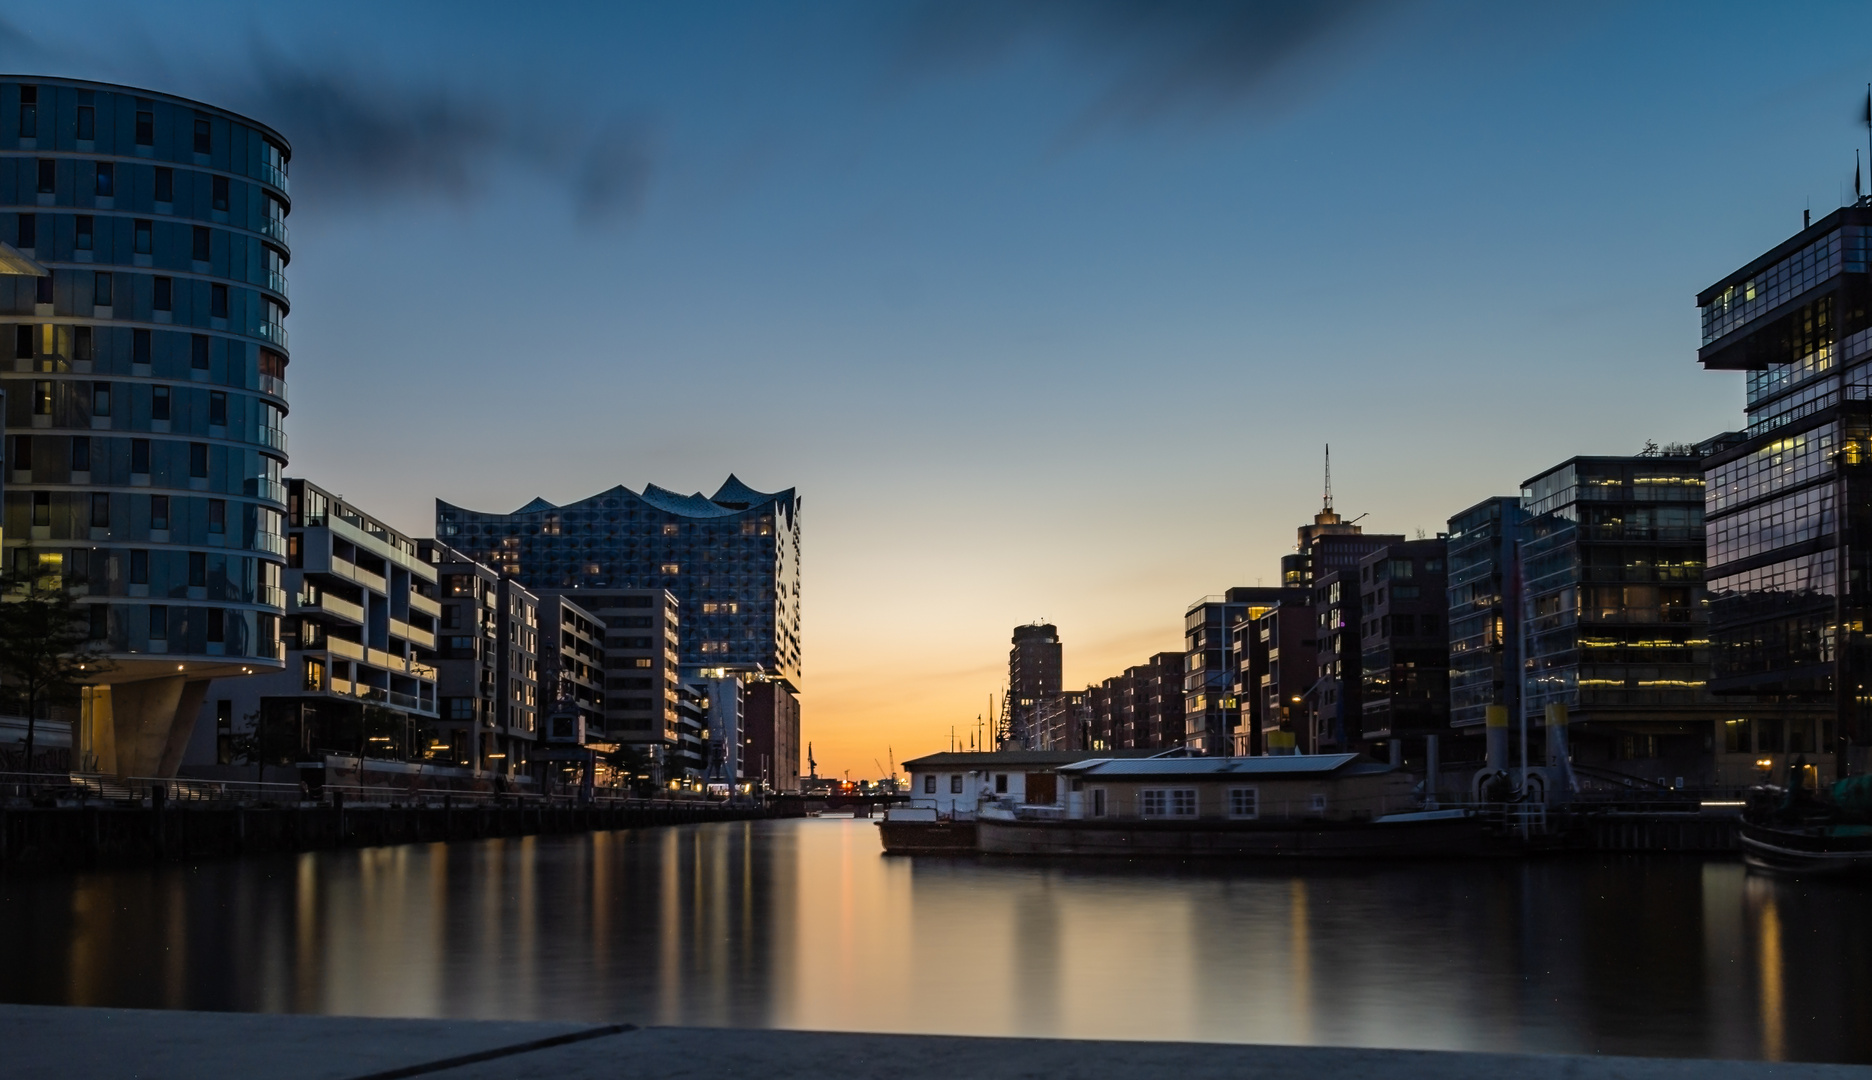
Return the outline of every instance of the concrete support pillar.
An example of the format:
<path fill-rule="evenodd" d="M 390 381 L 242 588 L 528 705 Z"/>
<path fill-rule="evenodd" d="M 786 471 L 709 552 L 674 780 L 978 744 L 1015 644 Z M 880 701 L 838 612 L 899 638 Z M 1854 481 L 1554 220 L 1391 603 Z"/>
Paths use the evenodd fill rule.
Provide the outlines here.
<path fill-rule="evenodd" d="M 179 675 L 114 684 L 108 688 L 108 709 L 115 762 L 111 771 L 120 776 L 172 777 L 176 772 L 206 693 L 208 681 Z"/>
<path fill-rule="evenodd" d="M 1546 706 L 1545 713 L 1547 765 L 1556 767 L 1563 766 L 1568 760 L 1568 707 L 1562 703 L 1554 703 Z"/>
<path fill-rule="evenodd" d="M 74 768 L 80 771 L 93 771 L 105 773 L 118 773 L 111 691 L 108 685 L 82 688 L 81 715 L 74 747 Z"/>
<path fill-rule="evenodd" d="M 1509 711 L 1505 705 L 1490 705 L 1486 711 L 1486 770 L 1492 773 L 1505 773 L 1509 767 Z"/>

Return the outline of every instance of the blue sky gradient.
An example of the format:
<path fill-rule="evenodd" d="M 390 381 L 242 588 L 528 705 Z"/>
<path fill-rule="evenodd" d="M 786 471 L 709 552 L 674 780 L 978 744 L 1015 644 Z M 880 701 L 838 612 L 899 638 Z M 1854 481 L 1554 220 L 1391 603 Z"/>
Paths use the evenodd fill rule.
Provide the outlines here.
<path fill-rule="evenodd" d="M 1702 438 L 1741 423 L 1740 377 L 1699 371 L 1694 293 L 1850 196 L 1872 18 L 1865 6 L 1349 4 L 1324 8 L 1038 1 L 1031 4 L 385 5 L 19 4 L 0 27 L 6 69 L 135 83 L 246 111 L 294 139 L 291 473 L 315 480 L 417 535 L 431 531 L 433 498 L 494 510 L 581 497 L 618 483 L 710 491 L 731 470 L 758 488 L 798 487 L 805 499 L 805 719 L 823 768 L 873 775 L 872 759 L 939 749 L 1000 687 L 1010 626 L 1043 616 L 1061 625 L 1069 684 L 1101 678 L 1179 643 L 1188 600 L 1266 580 L 1318 503 L 1320 444 L 1332 442 L 1339 509 L 1379 531 L 1438 531 L 1448 516 L 1566 457 Z"/>

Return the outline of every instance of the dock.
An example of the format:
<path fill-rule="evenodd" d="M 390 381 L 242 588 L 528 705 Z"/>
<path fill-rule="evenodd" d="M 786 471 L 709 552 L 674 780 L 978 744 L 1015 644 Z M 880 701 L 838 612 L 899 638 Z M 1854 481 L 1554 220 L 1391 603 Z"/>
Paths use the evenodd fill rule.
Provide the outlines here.
<path fill-rule="evenodd" d="M 758 1076 L 766 1080 L 941 1080 L 961 1076 L 984 1080 L 1061 1076 L 1090 1080 L 1174 1076 L 1187 1080 L 1253 1077 L 1257 1080 L 1490 1080 L 1505 1076 L 1532 1080 L 1864 1080 L 1864 1067 L 1844 1065 L 1355 1048 L 844 1033 L 483 1020 L 368 1019 L 302 1015 L 183 1012 L 0 1004 L 0 1044 L 7 1047 L 0 1073 L 12 1080 L 182 1080 L 265 1077 L 275 1080 L 393 1080 L 416 1076 L 453 1080 L 548 1076 L 561 1080 L 604 1080 Z"/>

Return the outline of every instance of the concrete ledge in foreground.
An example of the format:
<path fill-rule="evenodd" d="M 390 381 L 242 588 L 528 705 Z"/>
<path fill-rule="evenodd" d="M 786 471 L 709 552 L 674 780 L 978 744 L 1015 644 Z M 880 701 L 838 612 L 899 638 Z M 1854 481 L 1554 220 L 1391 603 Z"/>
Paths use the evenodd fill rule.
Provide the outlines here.
<path fill-rule="evenodd" d="M 1251 1077 L 1255 1080 L 1674 1080 L 1867 1080 L 1862 1066 L 1336 1048 L 831 1033 L 764 1030 L 610 1026 L 538 1022 L 370 1019 L 296 1015 L 186 1012 L 0 1005 L 0 1076 L 8 1080 L 276 1078 L 280 1080 L 387 1080 L 417 1076 L 459 1080 L 546 1076 L 561 1080 L 646 1080 L 756 1076 L 768 1080 L 935 1080 L 961 1076 L 982 1080 L 1067 1076 L 1080 1080 L 1167 1076 L 1187 1080 Z"/>

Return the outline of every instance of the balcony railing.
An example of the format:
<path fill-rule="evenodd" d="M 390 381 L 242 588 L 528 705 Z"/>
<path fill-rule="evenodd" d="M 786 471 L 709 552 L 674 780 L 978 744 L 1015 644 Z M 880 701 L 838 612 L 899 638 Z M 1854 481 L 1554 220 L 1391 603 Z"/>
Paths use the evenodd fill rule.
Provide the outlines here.
<path fill-rule="evenodd" d="M 288 175 L 270 163 L 263 162 L 260 167 L 260 181 L 270 185 L 285 193 L 290 192 Z"/>
<path fill-rule="evenodd" d="M 283 349 L 288 347 L 288 334 L 282 324 L 273 322 L 262 322 L 257 327 L 256 334 L 262 338 L 271 342 Z"/>
<path fill-rule="evenodd" d="M 289 297 L 289 293 L 286 276 L 278 271 L 269 270 L 266 274 L 266 287 L 272 291 L 284 297 Z"/>
<path fill-rule="evenodd" d="M 283 484 L 263 477 L 247 478 L 244 484 L 244 494 L 278 504 L 283 508 L 286 504 L 286 491 Z"/>
<path fill-rule="evenodd" d="M 286 595 L 284 589 L 278 586 L 264 585 L 257 589 L 257 603 L 283 611 L 285 607 L 285 599 Z M 272 643 L 277 646 L 277 642 Z"/>
<path fill-rule="evenodd" d="M 283 245 L 289 244 L 289 230 L 283 218 L 264 217 L 260 229 L 262 234 L 271 238 Z"/>
<path fill-rule="evenodd" d="M 286 553 L 286 545 L 284 537 L 276 533 L 264 532 L 255 532 L 250 545 L 250 550 L 271 554 L 284 557 Z"/>
<path fill-rule="evenodd" d="M 258 378 L 257 389 L 261 392 L 277 398 L 285 402 L 288 398 L 286 381 L 281 378 L 264 374 L 260 374 Z"/>
<path fill-rule="evenodd" d="M 256 441 L 261 445 L 278 451 L 284 455 L 287 451 L 287 436 L 283 429 L 264 426 L 256 429 Z"/>

